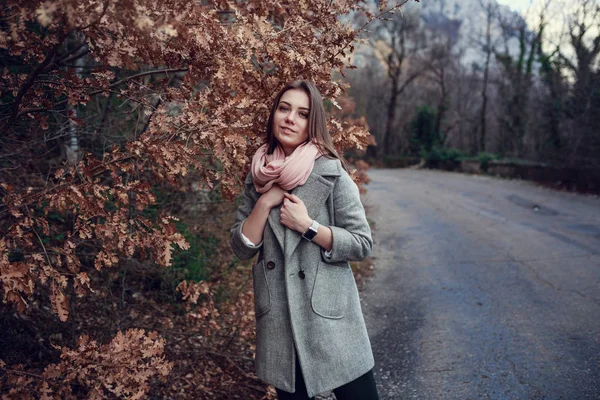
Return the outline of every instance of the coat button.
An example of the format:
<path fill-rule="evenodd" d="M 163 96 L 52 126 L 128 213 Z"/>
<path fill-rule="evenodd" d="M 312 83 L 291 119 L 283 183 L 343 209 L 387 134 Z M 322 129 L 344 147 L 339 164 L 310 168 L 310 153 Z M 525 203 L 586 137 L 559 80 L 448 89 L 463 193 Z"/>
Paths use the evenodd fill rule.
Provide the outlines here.
<path fill-rule="evenodd" d="M 269 261 L 268 263 L 267 261 L 267 269 L 269 270 L 273 270 L 275 267 L 275 263 L 273 261 Z"/>
<path fill-rule="evenodd" d="M 302 270 L 300 270 L 298 274 L 298 275 L 301 279 L 305 279 L 305 272 Z"/>

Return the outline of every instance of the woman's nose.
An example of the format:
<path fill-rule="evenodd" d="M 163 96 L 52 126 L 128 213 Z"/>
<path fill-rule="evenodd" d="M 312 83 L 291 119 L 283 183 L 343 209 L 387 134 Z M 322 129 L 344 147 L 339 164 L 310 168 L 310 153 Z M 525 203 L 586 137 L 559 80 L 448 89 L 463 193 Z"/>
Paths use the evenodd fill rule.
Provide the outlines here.
<path fill-rule="evenodd" d="M 285 118 L 286 122 L 294 123 L 295 121 L 295 113 L 293 112 L 291 112 L 285 116 L 287 117 Z"/>

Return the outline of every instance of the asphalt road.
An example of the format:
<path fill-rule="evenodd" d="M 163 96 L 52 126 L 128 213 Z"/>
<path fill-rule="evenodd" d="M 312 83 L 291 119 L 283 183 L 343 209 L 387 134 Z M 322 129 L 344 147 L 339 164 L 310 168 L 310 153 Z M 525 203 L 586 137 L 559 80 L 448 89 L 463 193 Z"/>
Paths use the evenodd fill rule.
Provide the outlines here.
<path fill-rule="evenodd" d="M 381 399 L 600 399 L 600 198 L 559 192 L 524 182 L 425 170 L 369 170 L 372 180 L 364 199 L 370 218 L 375 222 L 373 259 L 376 273 L 361 294 L 364 312 L 376 360 L 375 372 Z"/>

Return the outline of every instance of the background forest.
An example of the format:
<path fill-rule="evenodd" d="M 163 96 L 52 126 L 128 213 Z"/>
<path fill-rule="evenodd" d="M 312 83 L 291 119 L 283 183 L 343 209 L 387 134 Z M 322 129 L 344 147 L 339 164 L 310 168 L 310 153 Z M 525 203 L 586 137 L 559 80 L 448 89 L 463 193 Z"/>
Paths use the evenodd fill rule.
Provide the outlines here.
<path fill-rule="evenodd" d="M 0 305 L 0 391 L 3 399 L 136 398 L 252 399 L 274 398 L 274 391 L 256 379 L 252 367 L 254 320 L 250 265 L 234 258 L 228 246 L 228 232 L 251 154 L 260 145 L 272 97 L 286 83 L 300 77 L 315 81 L 326 99 L 335 145 L 356 161 L 355 181 L 366 182 L 365 163 L 355 158 L 371 142 L 365 158 L 482 159 L 504 158 L 590 168 L 599 167 L 600 138 L 596 131 L 600 108 L 600 12 L 598 2 L 581 0 L 567 8 L 549 1 L 532 6 L 527 16 L 520 16 L 490 0 L 403 2 L 303 1 L 73 0 L 4 1 L 0 14 L 0 289 L 4 301 Z"/>
<path fill-rule="evenodd" d="M 479 157 L 484 159 L 501 157 L 561 166 L 600 167 L 600 24 L 600 3 L 596 0 L 582 0 L 566 3 L 556 0 L 535 0 L 522 16 L 492 0 L 431 0 L 419 4 L 409 3 L 386 21 L 377 21 L 368 34 L 371 46 L 359 48 L 354 58 L 359 68 L 349 73 L 350 93 L 355 100 L 357 113 L 365 115 L 378 146 L 370 149 L 369 156 L 383 156 L 389 159 L 410 155 L 434 158 Z"/>

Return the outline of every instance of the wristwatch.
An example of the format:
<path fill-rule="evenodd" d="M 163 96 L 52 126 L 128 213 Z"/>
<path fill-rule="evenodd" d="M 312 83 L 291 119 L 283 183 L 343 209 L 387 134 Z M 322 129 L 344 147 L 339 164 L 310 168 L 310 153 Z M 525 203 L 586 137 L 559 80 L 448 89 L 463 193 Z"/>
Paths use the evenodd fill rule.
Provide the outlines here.
<path fill-rule="evenodd" d="M 307 240 L 310 241 L 317 235 L 318 229 L 320 225 L 316 220 L 313 220 L 313 221 L 310 227 L 303 233 L 302 232 L 302 237 Z"/>

